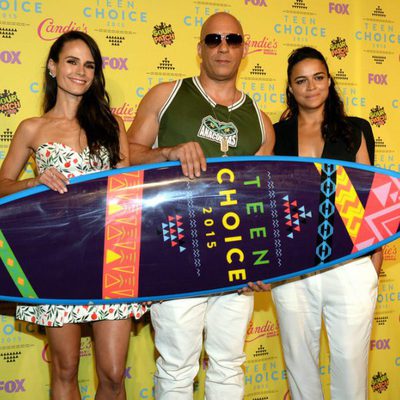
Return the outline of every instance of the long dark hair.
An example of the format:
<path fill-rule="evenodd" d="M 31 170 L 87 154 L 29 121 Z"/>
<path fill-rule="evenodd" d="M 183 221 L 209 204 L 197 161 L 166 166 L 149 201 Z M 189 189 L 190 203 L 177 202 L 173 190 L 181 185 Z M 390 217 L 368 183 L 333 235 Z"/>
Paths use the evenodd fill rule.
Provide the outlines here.
<path fill-rule="evenodd" d="M 111 112 L 109 96 L 105 89 L 105 80 L 102 68 L 102 57 L 98 46 L 94 40 L 88 35 L 79 31 L 70 31 L 61 35 L 53 44 L 50 49 L 46 62 L 45 81 L 43 107 L 44 112 L 47 112 L 55 106 L 57 95 L 57 81 L 48 72 L 47 67 L 50 59 L 58 63 L 60 54 L 65 44 L 71 41 L 80 40 L 84 42 L 89 48 L 95 63 L 94 75 L 94 79 L 88 91 L 83 95 L 77 110 L 77 119 L 80 126 L 85 131 L 91 156 L 99 157 L 101 145 L 108 151 L 111 165 L 113 167 L 120 161 L 119 130 L 118 122 Z"/>
<path fill-rule="evenodd" d="M 289 89 L 292 70 L 296 64 L 306 59 L 316 59 L 322 62 L 325 67 L 327 74 L 331 81 L 329 88 L 329 92 L 324 107 L 324 117 L 321 126 L 321 132 L 325 141 L 328 140 L 335 142 L 339 139 L 343 140 L 348 150 L 354 148 L 354 142 L 351 125 L 346 120 L 346 114 L 344 110 L 344 105 L 336 89 L 334 80 L 330 75 L 328 65 L 323 55 L 317 50 L 311 47 L 303 47 L 293 50 L 288 59 L 287 76 L 288 81 L 286 91 L 286 98 L 288 107 L 282 115 L 280 120 L 292 117 L 297 117 L 299 112 L 297 101 Z"/>

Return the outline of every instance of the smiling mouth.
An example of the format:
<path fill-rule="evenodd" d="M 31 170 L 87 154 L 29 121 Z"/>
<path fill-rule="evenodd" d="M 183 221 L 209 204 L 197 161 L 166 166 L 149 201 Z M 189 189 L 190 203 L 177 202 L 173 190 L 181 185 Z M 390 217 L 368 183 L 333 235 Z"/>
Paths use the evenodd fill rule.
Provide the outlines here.
<path fill-rule="evenodd" d="M 76 78 L 70 78 L 71 81 L 77 84 L 83 85 L 86 84 L 86 80 L 84 80 Z"/>

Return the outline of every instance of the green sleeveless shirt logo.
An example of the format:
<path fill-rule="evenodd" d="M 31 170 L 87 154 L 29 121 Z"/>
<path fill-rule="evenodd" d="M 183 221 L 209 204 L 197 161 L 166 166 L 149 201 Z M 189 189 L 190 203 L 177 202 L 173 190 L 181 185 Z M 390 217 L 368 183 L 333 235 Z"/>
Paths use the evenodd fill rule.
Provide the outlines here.
<path fill-rule="evenodd" d="M 238 130 L 236 126 L 231 122 L 222 122 L 217 120 L 210 115 L 202 119 L 201 127 L 197 135 L 198 137 L 210 140 L 219 143 L 222 141 L 222 137 L 226 137 L 229 147 L 237 147 L 238 139 Z"/>

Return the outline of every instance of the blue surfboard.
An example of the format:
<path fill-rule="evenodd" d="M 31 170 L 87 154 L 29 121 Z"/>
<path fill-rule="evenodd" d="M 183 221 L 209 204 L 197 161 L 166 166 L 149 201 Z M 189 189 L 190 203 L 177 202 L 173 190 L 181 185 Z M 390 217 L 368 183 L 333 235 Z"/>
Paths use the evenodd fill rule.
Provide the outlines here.
<path fill-rule="evenodd" d="M 322 269 L 367 253 L 400 237 L 400 173 L 352 163 L 312 158 L 274 157 L 229 157 L 208 159 L 207 172 L 197 179 L 191 180 L 183 176 L 178 162 L 138 166 L 87 175 L 72 179 L 67 193 L 61 195 L 40 186 L 0 199 L 0 300 L 30 303 L 77 304 L 158 300 L 225 292 L 240 289 L 250 281 L 274 282 Z"/>

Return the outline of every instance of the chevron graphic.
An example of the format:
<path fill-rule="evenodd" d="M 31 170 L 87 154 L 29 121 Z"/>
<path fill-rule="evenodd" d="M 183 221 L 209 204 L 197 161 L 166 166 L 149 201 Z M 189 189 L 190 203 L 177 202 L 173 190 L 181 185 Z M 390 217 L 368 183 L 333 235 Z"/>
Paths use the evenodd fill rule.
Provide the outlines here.
<path fill-rule="evenodd" d="M 335 199 L 335 205 L 340 215 L 348 233 L 354 244 L 359 232 L 364 215 L 365 210 L 351 181 L 344 167 L 342 166 L 338 166 L 337 173 L 337 187 Z"/>
<path fill-rule="evenodd" d="M 400 181 L 393 177 L 380 174 L 375 174 L 367 201 L 363 220 L 356 239 L 354 243 L 353 252 L 361 250 L 382 240 L 389 235 L 395 234 L 399 231 L 400 225 Z"/>
<path fill-rule="evenodd" d="M 384 236 L 395 234 L 399 230 L 400 212 L 400 185 L 399 180 L 387 175 L 375 174 L 370 190 L 365 210 L 350 179 L 343 166 L 338 166 L 337 175 L 337 188 L 335 200 L 335 206 L 339 213 L 349 235 L 353 242 L 354 246 L 352 252 L 359 251 L 372 245 L 383 239 Z M 317 169 L 321 174 L 321 164 L 315 163 Z"/>
<path fill-rule="evenodd" d="M 107 238 L 108 240 L 112 240 L 117 238 L 119 237 L 123 237 L 125 232 L 123 228 L 115 226 L 109 226 L 109 227 L 106 232 Z"/>
<path fill-rule="evenodd" d="M 134 205 L 142 199 L 143 170 L 123 174 L 116 176 L 112 176 L 108 177 L 107 197 L 106 218 L 104 244 L 103 277 L 103 298 L 108 299 L 122 297 L 136 297 L 139 272 L 141 224 L 141 208 Z"/>

